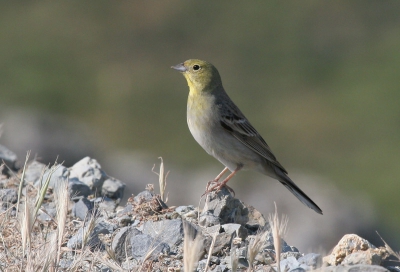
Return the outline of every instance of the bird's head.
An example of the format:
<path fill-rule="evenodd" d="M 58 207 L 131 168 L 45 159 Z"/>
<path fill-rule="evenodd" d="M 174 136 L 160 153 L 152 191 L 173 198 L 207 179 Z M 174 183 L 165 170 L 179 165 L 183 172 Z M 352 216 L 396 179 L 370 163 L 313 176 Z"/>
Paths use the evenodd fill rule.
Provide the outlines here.
<path fill-rule="evenodd" d="M 200 91 L 202 92 L 207 91 L 211 91 L 216 89 L 216 87 L 222 86 L 221 78 L 217 69 L 210 63 L 202 60 L 195 59 L 191 59 L 177 65 L 170 67 L 172 68 L 183 73 L 183 74 L 186 79 L 191 90 Z"/>

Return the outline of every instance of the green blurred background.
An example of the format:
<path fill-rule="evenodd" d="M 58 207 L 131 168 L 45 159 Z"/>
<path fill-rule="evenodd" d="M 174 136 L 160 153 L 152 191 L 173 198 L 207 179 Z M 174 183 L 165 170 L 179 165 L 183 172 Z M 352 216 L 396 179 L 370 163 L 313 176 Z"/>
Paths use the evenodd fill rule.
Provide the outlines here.
<path fill-rule="evenodd" d="M 83 126 L 96 135 L 88 145 L 95 143 L 92 152 L 99 161 L 112 150 L 123 150 L 152 155 L 156 164 L 158 155 L 163 157 L 165 161 L 185 169 L 194 169 L 200 166 L 220 166 L 218 162 L 208 156 L 193 140 L 186 126 L 186 103 L 188 88 L 183 77 L 168 67 L 190 58 L 206 59 L 216 65 L 221 74 L 226 90 L 267 141 L 283 165 L 289 170 L 294 169 L 324 177 L 345 193 L 361 192 L 370 198 L 377 213 L 377 222 L 392 241 L 391 246 L 399 250 L 400 238 L 396 235 L 400 221 L 399 209 L 400 121 L 400 1 L 370 1 L 228 1 L 66 1 L 62 2 L 42 1 L 9 1 L 0 3 L 0 110 L 2 115 L 20 109 L 39 113 L 45 116 L 60 116 Z M 65 154 L 56 150 L 49 157 Z M 66 157 L 66 165 L 76 162 Z M 47 154 L 38 154 L 46 159 Z M 3 127 L 6 134 L 8 124 Z"/>

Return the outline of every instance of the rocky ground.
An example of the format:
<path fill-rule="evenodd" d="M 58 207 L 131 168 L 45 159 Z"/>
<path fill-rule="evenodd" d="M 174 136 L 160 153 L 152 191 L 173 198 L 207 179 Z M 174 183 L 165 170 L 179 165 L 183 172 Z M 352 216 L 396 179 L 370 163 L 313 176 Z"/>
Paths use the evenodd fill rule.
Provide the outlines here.
<path fill-rule="evenodd" d="M 284 234 L 285 219 L 272 216 L 267 220 L 253 207 L 246 205 L 226 189 L 208 194 L 203 208 L 195 207 L 195 203 L 186 206 L 170 207 L 166 204 L 164 168 L 160 167 L 160 186 L 148 185 L 146 189 L 130 197 L 126 206 L 119 205 L 124 193 L 125 183 L 107 175 L 96 160 L 88 157 L 84 158 L 69 168 L 59 165 L 47 166 L 35 160 L 28 161 L 23 169 L 16 169 L 16 155 L 5 147 L 0 146 L 0 177 L 0 199 L 1 203 L 0 220 L 0 271 L 211 271 L 215 272 L 238 271 L 400 271 L 400 267 L 384 266 L 384 260 L 390 256 L 394 259 L 400 257 L 388 247 L 376 247 L 364 239 L 354 234 L 345 235 L 327 257 L 317 253 L 302 254 L 296 247 L 288 245 L 282 238 Z"/>

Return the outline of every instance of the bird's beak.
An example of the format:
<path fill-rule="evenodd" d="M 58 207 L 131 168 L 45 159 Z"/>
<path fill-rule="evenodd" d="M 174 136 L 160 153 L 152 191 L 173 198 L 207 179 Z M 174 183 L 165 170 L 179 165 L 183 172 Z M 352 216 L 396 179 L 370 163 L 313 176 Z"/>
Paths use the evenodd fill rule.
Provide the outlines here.
<path fill-rule="evenodd" d="M 171 68 L 181 72 L 186 72 L 187 70 L 187 68 L 183 65 L 185 64 L 181 63 L 174 66 L 171 66 Z"/>

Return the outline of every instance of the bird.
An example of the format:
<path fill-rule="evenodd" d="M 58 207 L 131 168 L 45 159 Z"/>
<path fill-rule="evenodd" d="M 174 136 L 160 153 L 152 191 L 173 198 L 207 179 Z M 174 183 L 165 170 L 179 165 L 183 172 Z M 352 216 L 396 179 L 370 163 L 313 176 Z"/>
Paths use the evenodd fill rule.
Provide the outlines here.
<path fill-rule="evenodd" d="M 190 59 L 171 67 L 183 74 L 189 87 L 189 92 L 187 104 L 187 121 L 189 129 L 193 137 L 204 150 L 222 163 L 225 167 L 219 175 L 207 184 L 206 193 L 213 191 L 218 191 L 225 186 L 230 189 L 226 184 L 239 170 L 254 170 L 277 180 L 299 199 L 302 203 L 316 212 L 322 215 L 322 210 L 292 181 L 284 167 L 278 161 L 266 142 L 228 95 L 223 87 L 221 77 L 216 67 L 207 61 L 196 59 Z M 220 182 L 221 177 L 228 171 L 232 172 Z"/>

